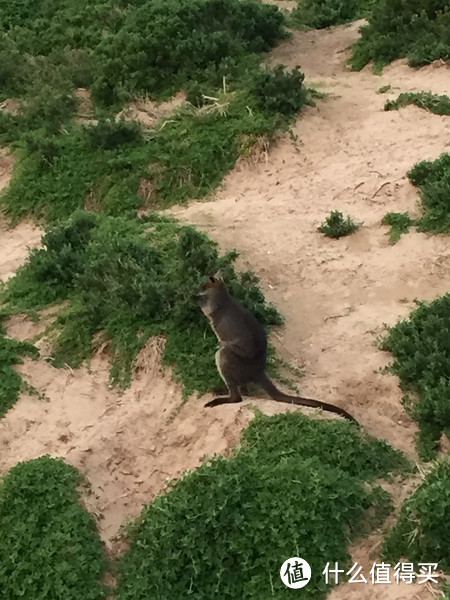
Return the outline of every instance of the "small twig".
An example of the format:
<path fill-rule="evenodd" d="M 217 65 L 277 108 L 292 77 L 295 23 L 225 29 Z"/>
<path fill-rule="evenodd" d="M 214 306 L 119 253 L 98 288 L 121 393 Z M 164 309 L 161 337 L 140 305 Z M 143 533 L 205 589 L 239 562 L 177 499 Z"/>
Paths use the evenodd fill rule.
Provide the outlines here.
<path fill-rule="evenodd" d="M 346 311 L 347 312 L 343 314 L 331 315 L 324 317 L 324 322 L 325 322 L 330 319 L 332 319 L 344 317 L 348 316 L 352 311 L 353 309 L 353 307 L 349 306 L 351 307 L 347 307 Z"/>
<path fill-rule="evenodd" d="M 103 506 L 100 511 L 104 511 L 106 507 L 107 507 L 112 504 L 118 500 L 126 497 L 130 495 L 131 493 L 131 491 L 129 491 L 111 500 L 104 505 Z"/>
<path fill-rule="evenodd" d="M 73 370 L 66 362 L 64 365 L 65 369 L 66 367 L 70 372 L 73 377 L 75 375 Z"/>
<path fill-rule="evenodd" d="M 385 182 L 378 188 L 374 194 L 373 193 L 372 199 L 380 192 L 382 188 L 391 183 L 392 182 L 389 181 Z"/>

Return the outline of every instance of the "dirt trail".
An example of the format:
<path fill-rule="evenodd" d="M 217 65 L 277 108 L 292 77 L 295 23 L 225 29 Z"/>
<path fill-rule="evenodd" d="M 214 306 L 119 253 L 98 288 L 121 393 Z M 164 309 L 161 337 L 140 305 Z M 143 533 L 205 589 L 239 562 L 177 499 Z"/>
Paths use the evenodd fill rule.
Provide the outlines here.
<path fill-rule="evenodd" d="M 413 89 L 450 93 L 448 67 L 431 67 L 415 72 L 400 62 L 386 69 L 380 78 L 367 69 L 357 74 L 344 69 L 349 46 L 357 37 L 358 24 L 326 31 L 299 33 L 276 49 L 271 58 L 291 66 L 299 64 L 308 81 L 334 96 L 303 112 L 294 129 L 299 139 L 297 147 L 286 137 L 269 153 L 268 160 L 258 165 L 241 164 L 228 177 L 213 202 L 196 202 L 170 211 L 179 218 L 203 228 L 223 249 L 238 248 L 242 264 L 255 270 L 267 296 L 286 315 L 286 327 L 272 337 L 284 358 L 304 368 L 303 393 L 340 404 L 354 414 L 368 430 L 415 457 L 413 438 L 415 427 L 400 405 L 401 395 L 396 378 L 378 373 L 390 358 L 375 347 L 384 323 L 393 324 L 412 310 L 414 297 L 430 299 L 448 291 L 449 260 L 448 238 L 410 233 L 392 248 L 379 221 L 387 211 L 417 211 L 417 193 L 408 182 L 405 173 L 417 160 L 434 158 L 450 146 L 450 120 L 412 107 L 394 113 L 381 110 L 388 95 L 375 92 L 386 83 L 399 88 L 392 93 Z M 223 406 L 211 411 L 202 408 L 206 399 L 191 399 L 182 407 L 180 388 L 158 370 L 161 343 L 152 340 L 141 354 L 134 383 L 121 397 L 108 386 L 108 366 L 105 350 L 97 352 L 89 368 L 55 370 L 48 362 L 27 360 L 18 368 L 48 399 L 24 395 L 0 423 L 0 473 L 19 461 L 47 453 L 62 456 L 83 471 L 91 482 L 94 494 L 87 498 L 88 507 L 97 514 L 103 539 L 111 546 L 122 522 L 140 512 L 140 508 L 164 488 L 164 481 L 198 465 L 205 454 L 224 453 L 235 443 L 252 414 L 247 403 L 238 408 Z M 331 599 L 394 600 L 435 597 L 426 586 L 344 584 L 330 594 Z M 26 224 L 0 234 L 0 277 L 7 278 L 26 256 L 26 246 L 39 243 L 40 231 Z M 352 238 L 332 241 L 318 234 L 315 229 L 332 209 L 339 209 L 364 224 Z M 354 559 L 365 566 L 366 577 L 379 539 L 376 534 L 354 549 Z M 45 327 L 17 316 L 10 321 L 9 334 L 24 339 Z M 280 408 L 271 401 L 257 401 L 260 407 L 271 414 Z M 407 489 L 393 486 L 394 497 L 401 498 Z M 41 343 L 43 355 L 49 354 Z"/>

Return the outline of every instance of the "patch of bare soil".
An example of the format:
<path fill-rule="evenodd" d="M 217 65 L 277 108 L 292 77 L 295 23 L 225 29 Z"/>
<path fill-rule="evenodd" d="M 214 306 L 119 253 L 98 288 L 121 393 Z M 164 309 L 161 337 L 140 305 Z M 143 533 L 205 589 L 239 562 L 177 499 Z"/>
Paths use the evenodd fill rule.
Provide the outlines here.
<path fill-rule="evenodd" d="M 3 218 L 0 218 L 0 281 L 6 281 L 24 261 L 28 255 L 29 248 L 33 247 L 39 244 L 41 239 L 42 231 L 29 220 L 22 221 L 18 227 L 11 229 Z M 8 185 L 11 175 L 13 167 L 13 158 L 7 149 L 0 149 L 0 191 Z"/>
<path fill-rule="evenodd" d="M 402 90 L 421 89 L 450 93 L 449 68 L 439 66 L 413 71 L 401 61 L 386 69 L 380 78 L 367 69 L 357 74 L 345 69 L 348 47 L 357 37 L 358 24 L 329 30 L 297 33 L 273 52 L 272 59 L 293 66 L 299 63 L 307 79 L 334 96 L 304 111 L 294 128 L 299 143 L 282 138 L 259 166 L 243 162 L 228 177 L 213 202 L 196 202 L 170 211 L 180 219 L 195 224 L 217 240 L 222 249 L 237 248 L 242 254 L 241 263 L 257 272 L 266 295 L 286 315 L 286 327 L 272 337 L 284 358 L 305 368 L 302 393 L 344 406 L 371 432 L 415 457 L 413 436 L 416 429 L 402 407 L 397 378 L 379 373 L 390 358 L 376 347 L 377 336 L 412 310 L 414 298 L 431 299 L 447 291 L 450 268 L 448 238 L 409 233 L 391 247 L 380 219 L 387 211 L 417 211 L 418 196 L 406 177 L 406 171 L 418 160 L 436 158 L 450 143 L 450 120 L 410 107 L 397 112 L 383 112 L 386 95 L 376 94 L 378 87 L 389 84 Z M 0 423 L 0 473 L 19 461 L 47 453 L 63 457 L 87 475 L 94 493 L 85 500 L 98 517 L 102 536 L 110 549 L 121 524 L 164 489 L 166 479 L 179 476 L 183 471 L 199 465 L 204 455 L 229 451 L 252 416 L 251 402 L 208 410 L 202 407 L 207 399 L 192 398 L 182 405 L 180 387 L 158 369 L 162 341 L 152 340 L 141 353 L 132 386 L 121 395 L 108 386 L 108 365 L 105 350 L 99 349 L 88 368 L 55 370 L 44 344 L 42 350 L 46 360 L 26 360 L 18 369 L 46 398 L 24 395 Z M 344 584 L 331 592 L 330 598 L 386 599 L 433 598 L 433 594 L 427 586 Z M 360 230 L 350 237 L 335 241 L 322 237 L 315 229 L 334 208 L 364 223 Z M 6 276 L 25 258 L 31 232 L 1 236 L 0 272 Z M 354 547 L 353 557 L 368 571 L 379 544 L 379 534 Z M 9 333 L 20 338 L 29 337 L 43 328 L 17 316 L 10 322 Z M 281 408 L 269 400 L 255 400 L 261 408 L 272 415 Z M 392 489 L 398 505 L 408 488 L 394 483 Z M 134 119 L 143 107 L 135 108 Z"/>
<path fill-rule="evenodd" d="M 127 105 L 117 116 L 118 118 L 122 117 L 126 119 L 135 120 L 140 122 L 146 127 L 152 127 L 161 119 L 169 115 L 186 101 L 186 96 L 184 92 L 179 92 L 169 100 L 164 102 L 156 102 L 147 97 L 140 98 Z"/>

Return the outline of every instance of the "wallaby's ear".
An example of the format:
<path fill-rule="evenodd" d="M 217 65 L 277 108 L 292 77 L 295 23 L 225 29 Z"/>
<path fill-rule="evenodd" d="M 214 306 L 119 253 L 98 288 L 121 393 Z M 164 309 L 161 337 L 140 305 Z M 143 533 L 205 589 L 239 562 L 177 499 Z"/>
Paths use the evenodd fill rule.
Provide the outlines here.
<path fill-rule="evenodd" d="M 214 274 L 213 279 L 218 282 L 223 282 L 223 275 L 221 270 L 220 269 Z"/>

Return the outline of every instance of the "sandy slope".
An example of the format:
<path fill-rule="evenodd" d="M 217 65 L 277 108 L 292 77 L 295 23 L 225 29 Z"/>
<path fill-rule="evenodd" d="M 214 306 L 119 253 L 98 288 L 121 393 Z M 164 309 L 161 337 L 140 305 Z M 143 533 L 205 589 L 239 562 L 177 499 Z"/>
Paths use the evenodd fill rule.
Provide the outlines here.
<path fill-rule="evenodd" d="M 241 263 L 257 271 L 266 294 L 286 316 L 286 327 L 273 335 L 283 357 L 304 368 L 303 393 L 337 403 L 350 410 L 371 432 L 414 456 L 414 425 L 403 410 L 396 378 L 378 373 L 389 360 L 374 344 L 385 323 L 392 324 L 412 310 L 414 298 L 433 298 L 448 290 L 449 252 L 448 238 L 410 233 L 392 248 L 379 221 L 387 211 L 417 210 L 417 196 L 404 174 L 417 160 L 434 158 L 450 146 L 450 120 L 413 108 L 387 113 L 382 110 L 386 96 L 375 93 L 379 87 L 389 83 L 400 90 L 425 89 L 450 94 L 449 68 L 431 67 L 415 72 L 400 62 L 386 69 L 380 78 L 370 72 L 352 73 L 345 70 L 346 49 L 357 36 L 357 24 L 328 31 L 300 33 L 274 51 L 273 60 L 302 67 L 307 79 L 335 96 L 304 111 L 294 129 L 300 140 L 295 147 L 288 138 L 281 140 L 261 165 L 242 165 L 229 175 L 213 202 L 199 202 L 170 211 L 182 220 L 198 225 L 225 249 L 236 247 L 242 254 Z M 89 476 L 94 494 L 85 501 L 98 516 L 102 536 L 110 547 L 121 523 L 134 514 L 164 487 L 165 480 L 199 464 L 204 454 L 228 451 L 252 416 L 248 405 L 204 410 L 204 400 L 192 399 L 182 407 L 179 387 L 159 372 L 160 341 L 151 341 L 141 355 L 134 383 L 121 397 L 108 386 L 108 367 L 105 351 L 100 350 L 88 368 L 55 370 L 48 361 L 25 360 L 20 370 L 47 398 L 24 396 L 0 423 L 0 473 L 19 461 L 46 453 L 63 456 Z M 26 246 L 39 243 L 39 231 L 26 223 L 11 231 L 0 231 L 0 277 L 7 278 L 26 256 Z M 392 599 L 434 597 L 426 586 L 344 584 L 332 593 L 331 598 Z M 365 224 L 353 237 L 332 242 L 314 231 L 332 209 L 342 210 Z M 45 323 L 35 324 L 16 316 L 9 325 L 10 334 L 23 339 L 43 330 Z M 380 538 L 376 535 L 354 549 L 354 559 L 369 569 Z M 258 405 L 271 414 L 280 407 L 264 399 Z M 393 496 L 400 501 L 408 489 L 393 485 Z M 0 177 L 7 178 L 7 159 L 2 154 Z M 43 356 L 49 352 L 41 342 Z"/>

